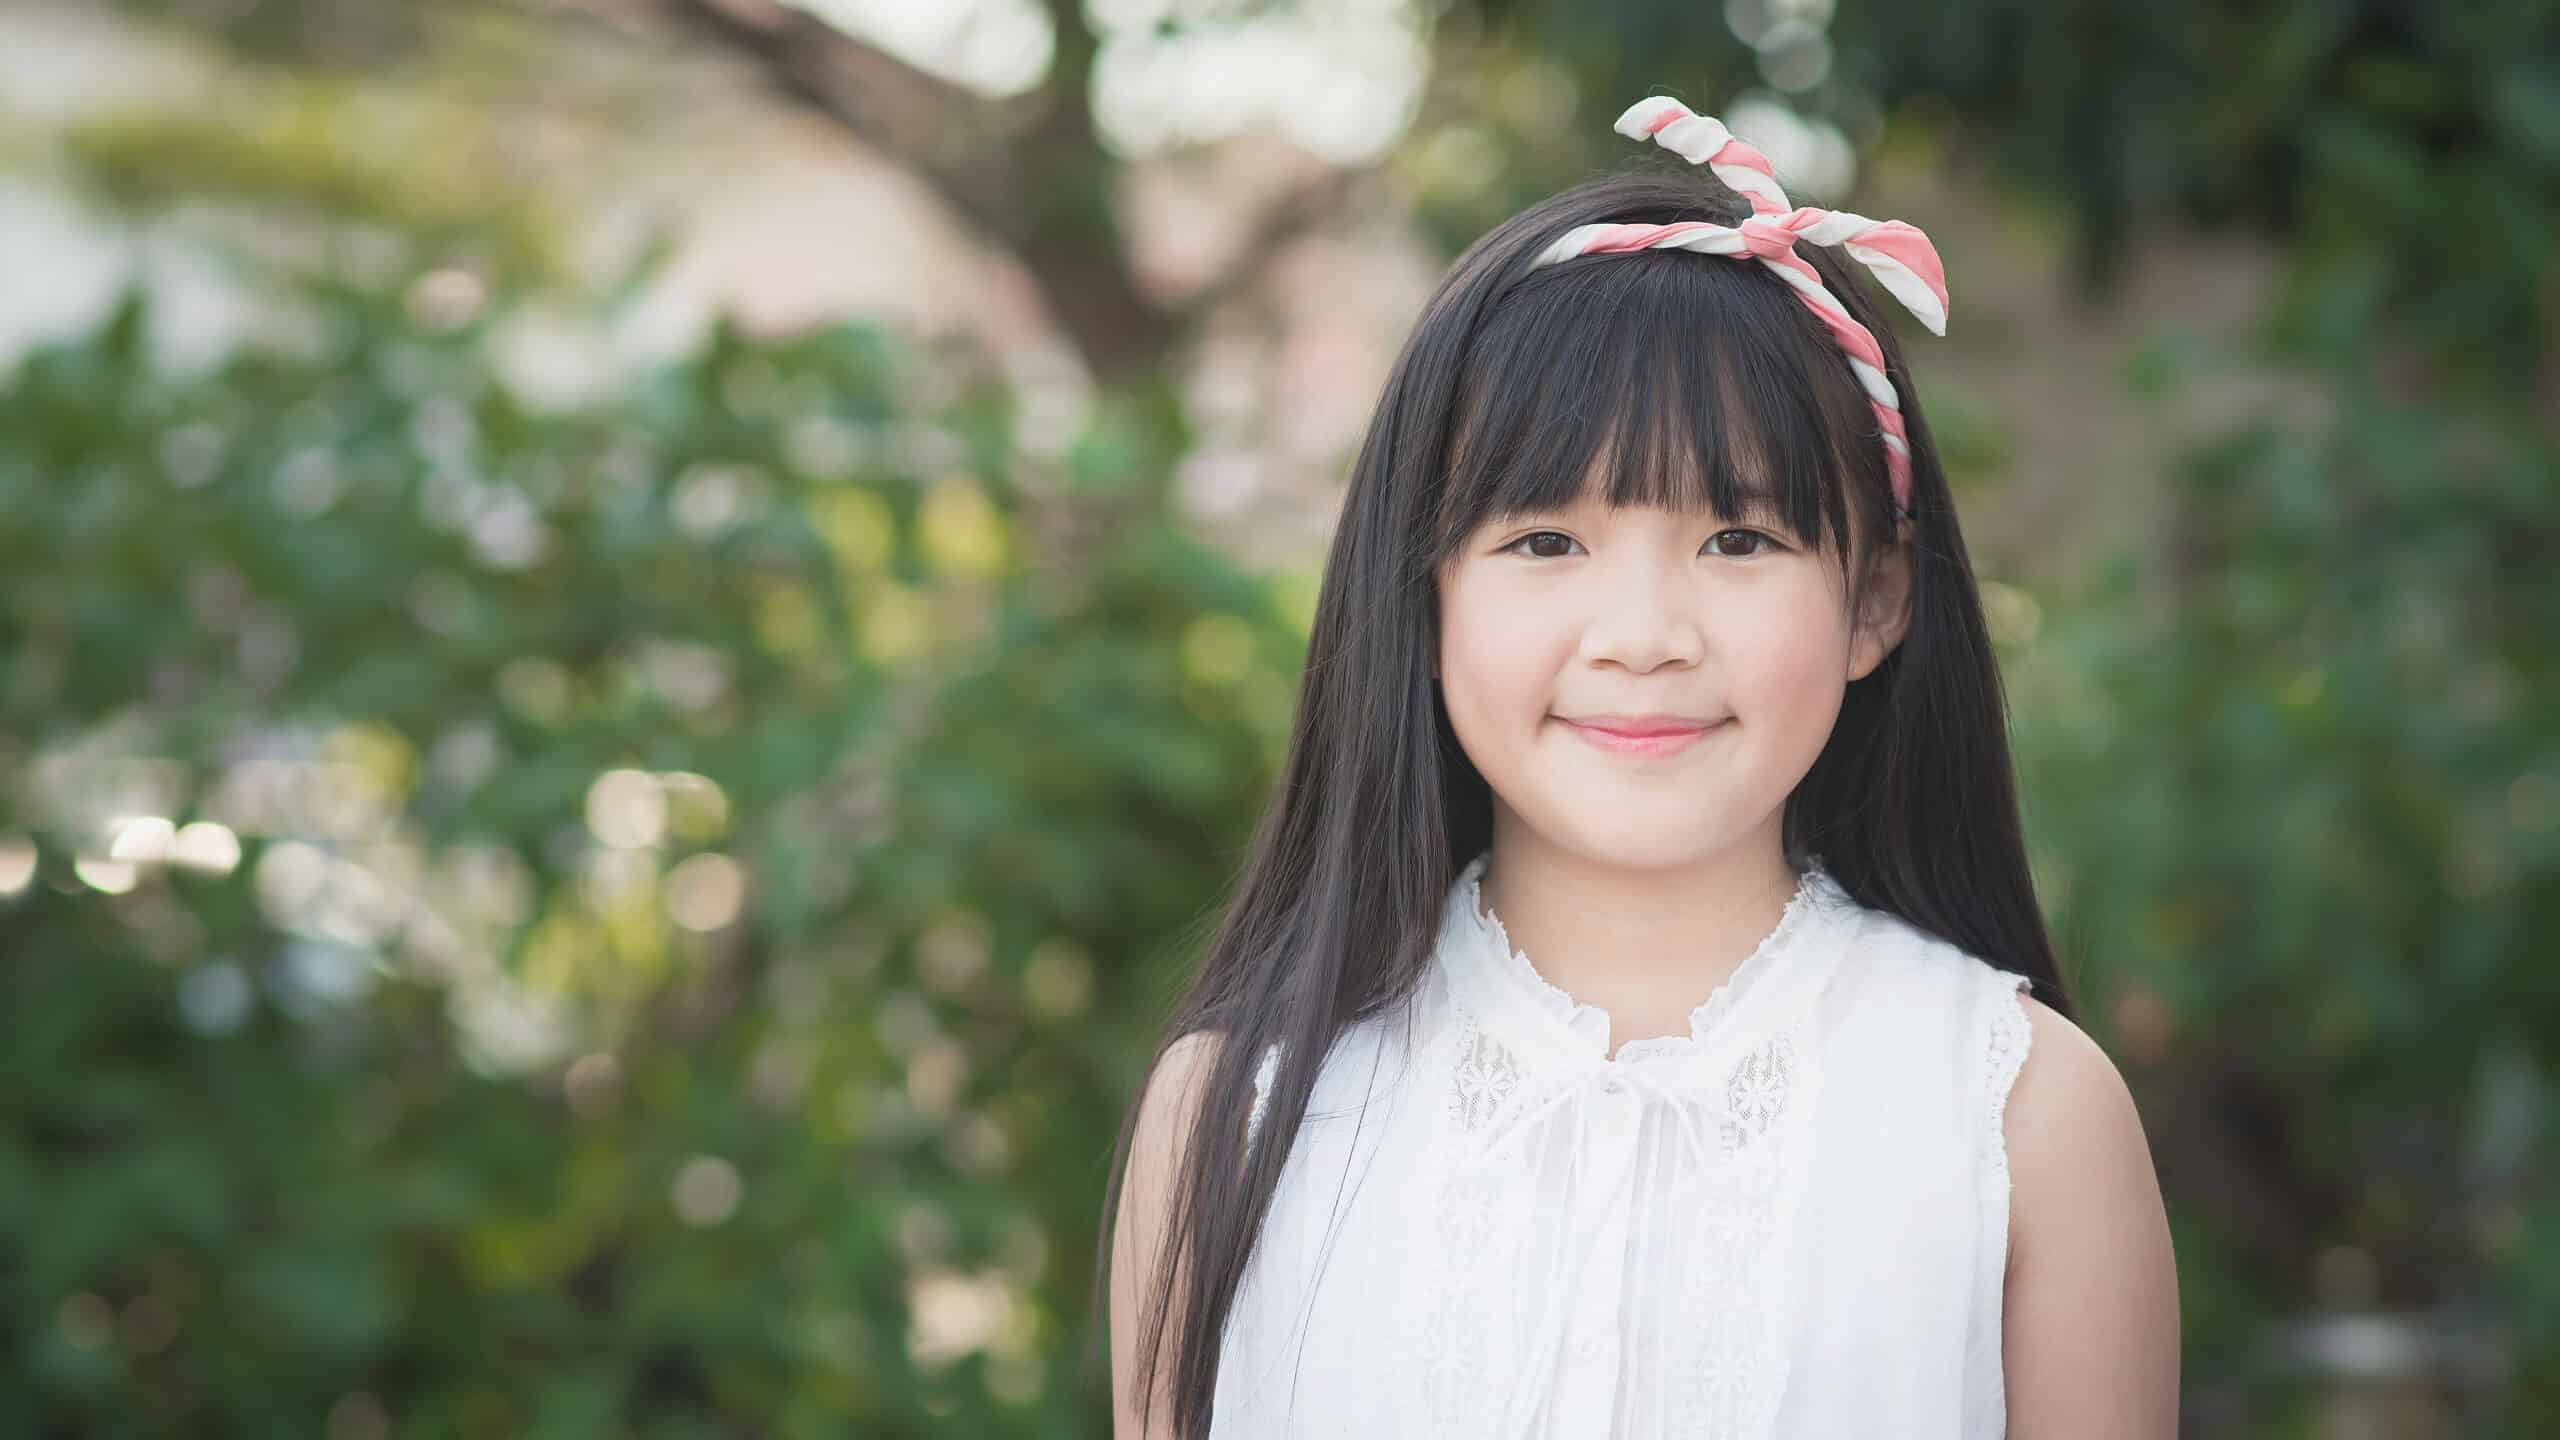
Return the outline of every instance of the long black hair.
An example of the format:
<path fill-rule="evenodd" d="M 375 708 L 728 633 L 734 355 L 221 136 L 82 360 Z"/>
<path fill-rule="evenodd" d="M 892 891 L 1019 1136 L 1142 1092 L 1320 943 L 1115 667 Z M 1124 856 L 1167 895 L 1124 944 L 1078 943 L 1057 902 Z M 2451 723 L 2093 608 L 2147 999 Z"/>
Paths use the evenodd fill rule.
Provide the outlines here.
<path fill-rule="evenodd" d="M 1137 1396 L 1154 1394 L 1176 1279 L 1184 1292 L 1170 1390 L 1176 1436 L 1207 1433 L 1224 1326 L 1322 1061 L 1341 1029 L 1402 1002 L 1424 975 L 1450 885 L 1492 834 L 1490 789 L 1459 747 L 1434 685 L 1438 577 L 1474 528 L 1491 517 L 1568 506 L 1600 463 L 1612 505 L 1704 506 L 1739 524 L 1743 489 L 1773 489 L 1790 528 L 1841 557 L 1853 598 L 1876 538 L 1896 534 L 1881 433 L 1843 352 L 1803 300 L 1758 262 L 1670 251 L 1594 256 L 1536 267 L 1536 255 L 1570 227 L 1599 222 L 1740 224 L 1749 208 L 1702 167 L 1648 167 L 1574 187 L 1517 215 L 1469 247 L 1438 286 L 1392 369 L 1354 468 L 1320 587 L 1288 757 L 1200 971 L 1170 1018 L 1157 1055 L 1200 1031 L 1220 1037 L 1203 1079 L 1139 1332 Z M 1823 246 L 1798 248 L 1882 347 L 1901 405 L 1911 456 L 1909 624 L 1897 649 L 1848 689 L 1828 744 L 1784 806 L 1788 853 L 1816 853 L 1850 895 L 2032 981 L 2033 994 L 2066 1016 L 2072 1013 L 2028 870 L 1997 666 L 1944 474 L 1893 330 L 1853 266 Z M 1107 1295 L 1113 1229 L 1141 1105 L 1131 1104 L 1116 1145 L 1095 1279 L 1095 1314 Z M 1273 1042 L 1284 1044 L 1259 1132 L 1279 1142 L 1246 1145 L 1253 1070 Z"/>

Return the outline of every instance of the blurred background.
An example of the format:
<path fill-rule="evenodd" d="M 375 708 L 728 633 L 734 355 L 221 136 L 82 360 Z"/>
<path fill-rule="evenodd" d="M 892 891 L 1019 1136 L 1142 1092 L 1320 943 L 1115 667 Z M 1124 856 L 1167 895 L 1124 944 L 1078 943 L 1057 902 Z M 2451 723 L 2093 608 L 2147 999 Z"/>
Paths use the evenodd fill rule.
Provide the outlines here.
<path fill-rule="evenodd" d="M 2182 1270 L 2186 1433 L 2218 1437 L 2529 1436 L 2560 1426 L 2560 645 L 2560 21 L 2547 3 L 1724 0 L 0 0 L 0 1412 L 13 1435 L 1104 1436 L 1108 1380 L 1078 1367 L 1110 1139 L 1279 759 L 1323 547 L 1376 387 L 1441 266 L 1525 201 L 1646 157 L 1608 127 L 1641 94 L 1673 92 L 1762 146 L 1797 199 L 1921 225 L 1949 259 L 1952 333 L 1909 336 L 2005 656 L 2037 871 L 2088 1026 L 2129 1076 L 2153 1140 Z"/>

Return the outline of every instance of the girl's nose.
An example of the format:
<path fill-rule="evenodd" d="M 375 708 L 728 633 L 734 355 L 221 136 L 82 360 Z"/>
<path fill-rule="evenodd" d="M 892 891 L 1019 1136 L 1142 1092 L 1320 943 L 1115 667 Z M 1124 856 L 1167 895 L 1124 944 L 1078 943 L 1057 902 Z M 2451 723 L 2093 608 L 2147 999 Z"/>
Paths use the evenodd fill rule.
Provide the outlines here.
<path fill-rule="evenodd" d="M 1696 610 L 1700 600 L 1691 577 L 1668 566 L 1631 564 L 1595 597 L 1596 607 L 1584 626 L 1583 659 L 1590 664 L 1612 663 L 1641 674 L 1671 664 L 1695 664 L 1702 658 L 1705 640 Z"/>

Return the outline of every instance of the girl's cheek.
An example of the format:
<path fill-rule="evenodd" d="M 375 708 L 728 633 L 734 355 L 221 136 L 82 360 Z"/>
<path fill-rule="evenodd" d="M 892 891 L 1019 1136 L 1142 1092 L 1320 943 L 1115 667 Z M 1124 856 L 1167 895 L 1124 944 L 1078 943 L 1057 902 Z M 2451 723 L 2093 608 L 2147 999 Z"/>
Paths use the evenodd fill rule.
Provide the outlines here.
<path fill-rule="evenodd" d="M 1817 715 L 1835 712 L 1845 686 L 1847 633 L 1845 622 L 1821 595 L 1807 595 L 1786 619 L 1772 617 L 1769 623 L 1754 629 L 1747 643 L 1752 647 L 1752 667 L 1763 704 L 1794 714 Z"/>
<path fill-rule="evenodd" d="M 1539 689 L 1552 672 L 1553 616 L 1541 623 L 1539 606 L 1490 586 L 1461 584 L 1447 597 L 1441 648 L 1445 684 L 1450 668 L 1460 671 L 1459 683 L 1489 705 L 1514 705 L 1525 702 L 1524 692 Z"/>

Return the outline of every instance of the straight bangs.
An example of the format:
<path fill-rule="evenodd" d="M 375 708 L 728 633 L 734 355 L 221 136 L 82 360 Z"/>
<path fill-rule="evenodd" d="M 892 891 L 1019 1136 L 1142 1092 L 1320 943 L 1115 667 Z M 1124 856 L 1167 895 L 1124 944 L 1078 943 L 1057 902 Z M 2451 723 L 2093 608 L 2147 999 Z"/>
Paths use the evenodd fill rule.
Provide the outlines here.
<path fill-rule="evenodd" d="M 1828 331 L 1786 284 L 1754 262 L 1668 251 L 1584 257 L 1531 271 L 1493 307 L 1468 346 L 1434 529 L 1434 564 L 1445 568 L 1479 526 L 1564 511 L 1585 499 L 1682 512 L 1704 509 L 1722 521 L 1781 529 L 1792 542 L 1844 556 L 1853 534 L 1873 534 L 1887 519 L 1888 482 L 1880 435 L 1863 390 Z M 1852 525 L 1851 504 L 1872 509 Z"/>

